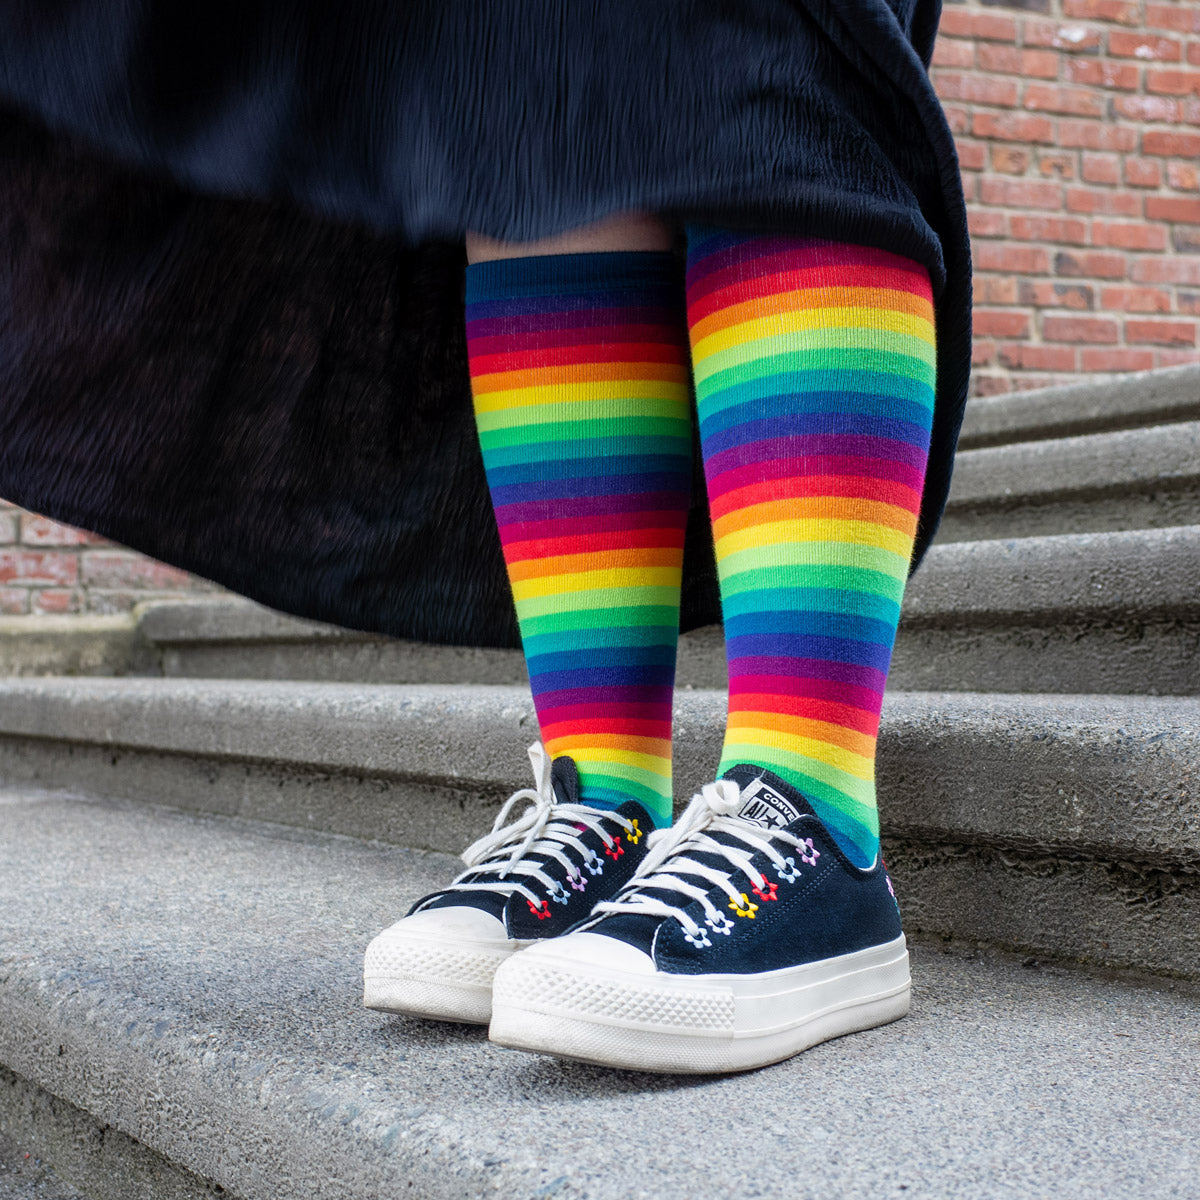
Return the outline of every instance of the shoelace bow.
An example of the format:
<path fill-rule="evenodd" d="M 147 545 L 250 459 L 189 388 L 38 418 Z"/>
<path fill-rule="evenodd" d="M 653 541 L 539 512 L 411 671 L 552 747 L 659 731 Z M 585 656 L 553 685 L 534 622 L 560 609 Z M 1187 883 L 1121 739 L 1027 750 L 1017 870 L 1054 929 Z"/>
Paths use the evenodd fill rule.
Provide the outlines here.
<path fill-rule="evenodd" d="M 532 861 L 528 856 L 541 855 L 565 866 L 571 887 L 582 891 L 586 881 L 582 871 L 599 876 L 604 866 L 598 855 L 579 840 L 584 829 L 598 833 L 609 851 L 618 840 L 604 829 L 603 822 L 610 821 L 632 833 L 633 822 L 615 813 L 576 804 L 556 802 L 552 787 L 551 760 L 540 742 L 527 748 L 535 779 L 535 787 L 518 789 L 503 805 L 490 831 L 466 848 L 460 856 L 468 869 L 459 875 L 447 890 L 463 891 L 482 890 L 524 895 L 536 912 L 543 902 L 522 880 L 535 880 L 545 888 L 550 898 L 565 904 L 570 893 L 543 869 L 548 863 Z M 514 807 L 523 800 L 529 804 L 516 819 L 506 824 Z M 462 882 L 481 873 L 497 875 L 498 879 Z M 569 846 L 579 856 L 576 862 L 565 851 Z"/>
<path fill-rule="evenodd" d="M 759 907 L 733 884 L 734 872 L 725 872 L 689 856 L 694 853 L 720 856 L 751 883 L 751 892 L 763 900 L 773 900 L 778 886 L 752 865 L 752 855 L 759 851 L 768 857 L 781 881 L 792 882 L 801 874 L 796 859 L 813 866 L 820 854 L 810 841 L 780 829 L 763 829 L 735 816 L 741 806 L 741 788 L 733 781 L 724 779 L 705 784 L 673 826 L 650 833 L 647 855 L 617 898 L 596 904 L 591 920 L 580 928 L 589 928 L 602 916 L 619 912 L 673 918 L 683 927 L 685 936 L 696 945 L 711 945 L 705 930 L 678 905 L 648 893 L 652 890 L 680 894 L 701 903 L 709 929 L 728 935 L 734 923 L 712 903 L 707 894 L 715 884 L 725 892 L 738 915 L 751 916 Z M 781 841 L 800 853 L 796 856 L 785 856 L 773 843 Z M 732 836 L 750 849 L 713 837 L 717 833 Z M 707 882 L 704 888 L 680 876 L 695 876 Z"/>

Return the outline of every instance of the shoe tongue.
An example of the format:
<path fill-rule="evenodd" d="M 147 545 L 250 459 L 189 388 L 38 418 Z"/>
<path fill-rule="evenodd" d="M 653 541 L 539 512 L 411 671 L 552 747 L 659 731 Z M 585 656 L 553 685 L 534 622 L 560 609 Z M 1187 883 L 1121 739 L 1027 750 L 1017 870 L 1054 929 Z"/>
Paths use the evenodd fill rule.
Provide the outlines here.
<path fill-rule="evenodd" d="M 811 806 L 801 793 L 774 774 L 762 768 L 748 764 L 738 764 L 726 771 L 723 777 L 734 781 L 742 789 L 741 806 L 737 814 L 742 819 L 766 829 L 779 828 L 790 824 L 804 815 L 815 815 Z"/>
<path fill-rule="evenodd" d="M 571 757 L 564 755 L 553 759 L 551 773 L 551 785 L 557 804 L 580 804 L 581 785 L 577 765 Z"/>

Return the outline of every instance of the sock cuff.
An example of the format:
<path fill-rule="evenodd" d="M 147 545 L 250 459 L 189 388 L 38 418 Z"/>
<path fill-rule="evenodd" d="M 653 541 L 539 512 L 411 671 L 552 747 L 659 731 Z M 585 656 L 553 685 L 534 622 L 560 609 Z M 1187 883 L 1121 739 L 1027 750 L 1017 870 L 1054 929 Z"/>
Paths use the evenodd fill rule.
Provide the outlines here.
<path fill-rule="evenodd" d="M 678 260 L 672 251 L 623 250 L 514 257 L 467 264 L 465 302 L 468 306 L 483 301 L 587 292 L 597 293 L 661 291 L 667 287 L 678 288 L 682 298 L 682 280 Z"/>

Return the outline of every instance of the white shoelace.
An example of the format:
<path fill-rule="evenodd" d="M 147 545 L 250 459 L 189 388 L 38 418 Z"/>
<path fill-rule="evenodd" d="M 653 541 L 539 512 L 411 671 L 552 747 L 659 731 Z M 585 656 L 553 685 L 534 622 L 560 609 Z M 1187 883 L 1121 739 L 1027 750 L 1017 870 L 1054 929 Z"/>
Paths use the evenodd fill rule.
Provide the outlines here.
<path fill-rule="evenodd" d="M 703 785 L 675 825 L 649 834 L 647 855 L 617 898 L 597 904 L 591 920 L 581 928 L 589 928 L 605 914 L 626 913 L 672 918 L 682 925 L 686 939 L 699 947 L 712 944 L 708 931 L 728 935 L 734 925 L 731 919 L 716 908 L 707 895 L 714 885 L 728 895 L 731 909 L 741 916 L 752 916 L 759 906 L 733 883 L 734 873 L 722 871 L 688 856 L 698 852 L 721 857 L 750 882 L 751 892 L 762 900 L 774 899 L 777 886 L 752 865 L 752 855 L 759 851 L 767 856 L 781 882 L 793 882 L 799 877 L 802 863 L 813 867 L 820 856 L 811 839 L 798 837 L 782 829 L 763 829 L 736 816 L 741 806 L 741 789 L 735 781 L 723 779 Z M 674 893 L 702 903 L 707 931 L 676 904 L 646 893 L 648 889 Z M 715 839 L 714 833 L 730 835 L 749 849 Z M 774 843 L 780 841 L 797 852 L 786 856 Z M 706 881 L 702 887 L 681 877 L 688 876 Z"/>
<path fill-rule="evenodd" d="M 635 823 L 613 812 L 578 804 L 556 803 L 552 787 L 551 761 L 541 743 L 533 743 L 528 749 L 536 786 L 517 790 L 503 805 L 490 832 L 466 848 L 461 856 L 467 867 L 446 890 L 461 891 L 493 891 L 508 896 L 519 893 L 539 908 L 543 901 L 523 881 L 535 880 L 544 887 L 550 899 L 566 905 L 571 893 L 543 870 L 547 863 L 530 861 L 526 856 L 540 854 L 565 866 L 570 887 L 581 892 L 587 886 L 583 870 L 596 877 L 604 872 L 603 858 L 580 841 L 580 834 L 588 829 L 600 835 L 606 850 L 612 850 L 616 839 L 602 826 L 606 820 L 623 827 L 629 835 Z M 516 803 L 527 800 L 530 804 L 515 820 L 505 824 Z M 478 882 L 459 882 L 483 871 L 501 878 Z M 578 857 L 574 861 L 565 851 L 569 847 Z"/>

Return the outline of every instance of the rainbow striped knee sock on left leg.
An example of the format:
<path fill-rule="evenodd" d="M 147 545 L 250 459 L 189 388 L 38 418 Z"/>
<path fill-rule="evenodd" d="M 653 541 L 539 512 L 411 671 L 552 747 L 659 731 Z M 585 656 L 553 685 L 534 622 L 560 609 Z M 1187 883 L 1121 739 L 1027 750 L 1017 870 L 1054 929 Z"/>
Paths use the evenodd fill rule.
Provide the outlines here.
<path fill-rule="evenodd" d="M 570 755 L 579 769 L 583 803 L 606 809 L 637 799 L 661 826 L 671 821 L 671 719 L 684 536 L 690 493 L 691 447 L 688 341 L 678 269 L 671 252 L 623 251 L 523 257 L 476 263 L 467 267 L 466 326 L 472 389 L 484 462 L 512 588 L 543 741 L 550 756 Z"/>
<path fill-rule="evenodd" d="M 730 676 L 729 717 L 719 773 L 740 762 L 767 768 L 805 794 L 852 862 L 870 866 L 879 850 L 874 758 L 880 710 L 914 542 L 930 440 L 936 365 L 932 290 L 922 265 L 886 251 L 835 242 L 773 234 L 756 235 L 688 225 L 687 300 L 698 413 L 718 565 Z"/>

